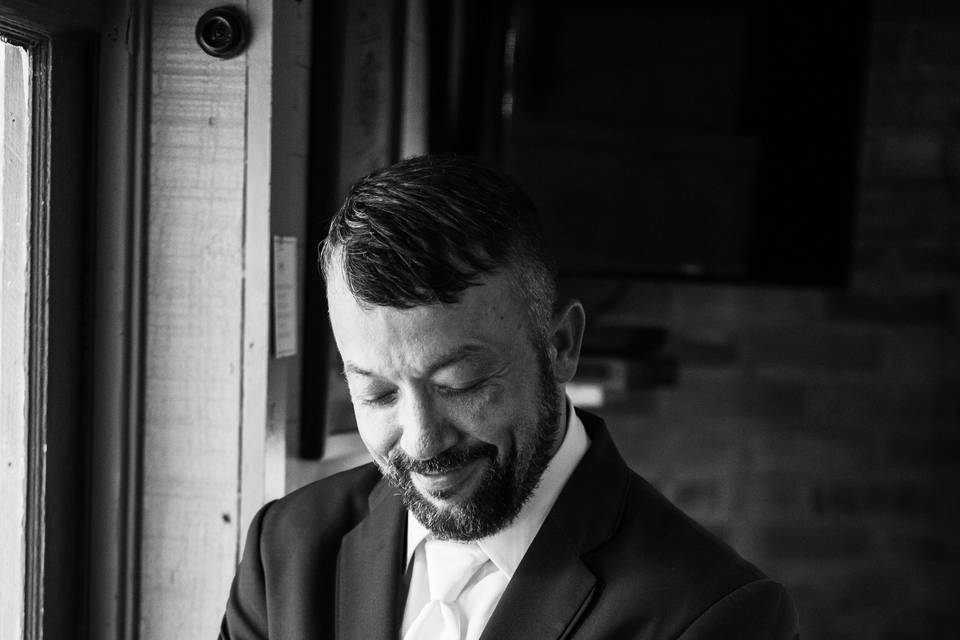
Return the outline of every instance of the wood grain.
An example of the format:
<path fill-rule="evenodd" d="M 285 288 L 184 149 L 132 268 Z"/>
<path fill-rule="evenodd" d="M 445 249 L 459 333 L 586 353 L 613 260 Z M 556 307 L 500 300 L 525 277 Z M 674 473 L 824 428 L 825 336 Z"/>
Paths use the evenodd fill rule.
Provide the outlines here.
<path fill-rule="evenodd" d="M 0 520 L 0 565 L 5 568 L 0 577 L 0 637 L 19 638 L 23 631 L 25 544 L 27 433 L 27 347 L 29 330 L 27 323 L 29 272 L 28 258 L 30 214 L 30 121 L 24 69 L 28 56 L 18 47 L 0 42 L 0 81 L 4 86 L 0 98 L 0 199 L 0 276 L 3 286 L 0 302 L 0 511 L 5 515 Z"/>
<path fill-rule="evenodd" d="M 275 4 L 273 55 L 275 68 L 284 71 L 272 74 L 272 118 L 276 125 L 272 127 L 270 180 L 271 188 L 271 229 L 273 234 L 300 238 L 299 270 L 306 278 L 321 279 L 314 266 L 317 248 L 306 244 L 307 215 L 324 219 L 333 212 L 308 210 L 307 199 L 310 180 L 326 179 L 320 176 L 308 176 L 307 165 L 310 140 L 310 84 L 311 80 L 313 7 L 310 3 L 283 2 Z M 267 436 L 265 456 L 266 463 L 266 499 L 282 495 L 288 488 L 286 471 L 288 442 L 292 451 L 297 449 L 300 427 L 301 381 L 303 340 L 304 292 L 307 282 L 301 282 L 297 292 L 298 326 L 298 353 L 290 357 L 270 360 L 269 371 Z M 308 388 L 307 393 L 318 392 Z"/>
<path fill-rule="evenodd" d="M 273 234 L 303 237 L 305 220 L 310 8 L 301 3 L 277 1 L 247 4 L 251 33 L 248 50 L 232 60 L 216 60 L 203 54 L 192 38 L 194 23 L 207 6 L 198 2 L 160 2 L 153 4 L 147 264 L 142 523 L 140 546 L 140 633 L 143 638 L 214 637 L 250 519 L 265 501 L 284 493 L 285 433 L 288 386 L 300 367 L 293 357 L 280 361 L 270 358 L 270 253 Z"/>
<path fill-rule="evenodd" d="M 343 195 L 357 179 L 373 170 L 385 166 L 395 159 L 393 118 L 395 93 L 392 56 L 394 49 L 394 23 L 399 5 L 390 0 L 355 0 L 347 3 L 345 33 L 340 174 L 338 192 Z"/>
<path fill-rule="evenodd" d="M 241 456 L 244 295 L 244 264 L 247 56 L 222 61 L 203 54 L 194 40 L 194 23 L 207 6 L 200 2 L 157 2 L 153 6 L 148 237 L 144 395 L 140 632 L 142 638 L 215 637 L 234 568 L 238 538 L 239 461 Z"/>

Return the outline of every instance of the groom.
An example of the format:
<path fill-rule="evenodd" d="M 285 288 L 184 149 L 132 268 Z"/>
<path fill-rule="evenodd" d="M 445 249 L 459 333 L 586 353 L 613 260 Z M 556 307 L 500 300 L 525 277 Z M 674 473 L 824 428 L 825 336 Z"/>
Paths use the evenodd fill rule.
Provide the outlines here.
<path fill-rule="evenodd" d="M 308 486 L 265 506 L 253 520 L 222 623 L 221 638 L 491 639 L 628 638 L 796 638 L 797 615 L 785 591 L 671 505 L 623 462 L 601 418 L 573 407 L 563 390 L 576 372 L 586 316 L 580 302 L 560 299 L 534 205 L 512 181 L 492 167 L 454 155 L 414 158 L 371 174 L 354 185 L 332 223 L 321 253 L 332 330 L 343 362 L 359 430 L 374 462 Z"/>

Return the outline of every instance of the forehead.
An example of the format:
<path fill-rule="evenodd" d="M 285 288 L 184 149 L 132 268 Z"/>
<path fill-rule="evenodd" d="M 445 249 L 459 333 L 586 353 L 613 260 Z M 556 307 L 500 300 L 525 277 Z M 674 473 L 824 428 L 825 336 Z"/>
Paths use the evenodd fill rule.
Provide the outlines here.
<path fill-rule="evenodd" d="M 331 326 L 343 360 L 356 368 L 379 373 L 424 372 L 453 353 L 466 349 L 476 354 L 485 352 L 493 356 L 507 357 L 527 342 L 527 319 L 524 306 L 510 278 L 505 274 L 495 274 L 482 278 L 482 284 L 466 289 L 457 303 L 427 305 L 404 309 L 360 304 L 352 294 L 338 269 L 332 269 L 327 281 L 327 295 Z"/>

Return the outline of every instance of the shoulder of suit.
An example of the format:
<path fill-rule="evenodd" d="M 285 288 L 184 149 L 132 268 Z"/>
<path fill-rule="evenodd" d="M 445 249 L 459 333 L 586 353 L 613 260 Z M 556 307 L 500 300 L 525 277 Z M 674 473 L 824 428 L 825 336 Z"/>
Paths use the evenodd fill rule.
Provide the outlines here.
<path fill-rule="evenodd" d="M 603 420 L 597 416 L 578 409 L 578 413 L 592 439 L 600 441 L 606 449 L 613 450 L 615 454 L 608 453 L 603 465 L 624 467 L 627 480 L 616 527 L 617 532 L 607 545 L 606 550 L 616 549 L 615 555 L 622 560 L 632 559 L 641 565 L 647 565 L 648 561 L 655 560 L 648 568 L 655 573 L 659 568 L 670 574 L 684 574 L 697 580 L 703 579 L 702 584 L 724 587 L 736 586 L 765 577 L 758 569 L 745 560 L 719 537 L 722 531 L 709 531 L 675 506 L 658 490 L 634 471 L 628 469 L 609 437 Z M 624 566 L 634 566 L 628 560 Z"/>
<path fill-rule="evenodd" d="M 308 484 L 269 504 L 264 508 L 262 529 L 264 537 L 273 539 L 296 538 L 309 534 L 311 538 L 323 537 L 325 532 L 338 539 L 366 516 L 369 510 L 368 503 L 370 493 L 382 477 L 376 465 L 369 463 Z"/>
<path fill-rule="evenodd" d="M 723 589 L 746 583 L 766 577 L 761 571 L 741 556 L 721 538 L 723 530 L 711 531 L 680 510 L 656 489 L 636 473 L 631 472 L 631 479 L 621 524 L 626 534 L 643 540 L 645 552 L 661 559 L 665 566 L 684 567 L 685 572 L 701 576 L 707 585 L 717 582 L 726 583 L 715 585 Z"/>

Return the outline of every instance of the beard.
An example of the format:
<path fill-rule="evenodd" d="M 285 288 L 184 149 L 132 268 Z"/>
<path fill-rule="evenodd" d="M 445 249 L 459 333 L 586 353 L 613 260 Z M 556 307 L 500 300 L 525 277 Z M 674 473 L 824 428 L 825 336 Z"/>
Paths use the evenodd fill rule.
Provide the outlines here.
<path fill-rule="evenodd" d="M 549 462 L 558 437 L 562 430 L 560 423 L 560 393 L 549 373 L 549 364 L 541 357 L 537 394 L 538 412 L 534 428 L 520 424 L 514 426 L 514 434 L 531 434 L 525 441 L 517 441 L 508 456 L 502 462 L 497 459 L 498 447 L 488 443 L 480 443 L 446 451 L 428 460 L 415 460 L 398 450 L 394 451 L 380 469 L 399 491 L 403 503 L 416 519 L 440 539 L 471 541 L 491 535 L 513 522 L 539 483 L 542 474 Z M 411 473 L 444 473 L 483 458 L 490 460 L 476 489 L 459 503 L 444 507 L 438 506 L 416 488 L 411 479 Z M 442 500 L 450 497 L 446 492 L 436 492 L 431 497 Z"/>

